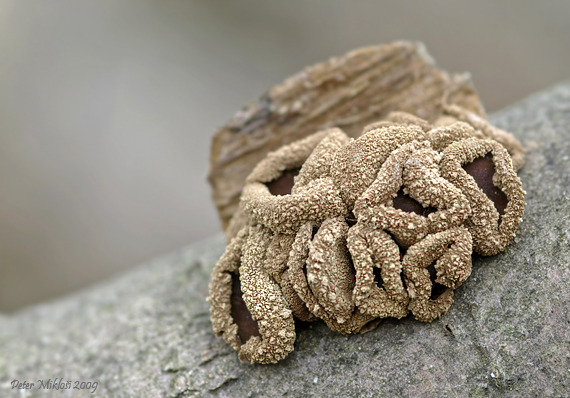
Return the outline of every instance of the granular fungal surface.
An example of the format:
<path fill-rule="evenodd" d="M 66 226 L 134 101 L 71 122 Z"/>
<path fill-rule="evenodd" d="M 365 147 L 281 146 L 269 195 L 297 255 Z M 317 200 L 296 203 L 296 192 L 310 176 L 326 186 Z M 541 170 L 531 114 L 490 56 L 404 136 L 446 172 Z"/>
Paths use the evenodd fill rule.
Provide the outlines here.
<path fill-rule="evenodd" d="M 444 115 L 432 124 L 405 112 L 392 112 L 386 119 L 368 126 L 358 138 L 350 138 L 338 128 L 326 129 L 267 154 L 248 177 L 241 196 L 239 209 L 230 223 L 230 243 L 213 271 L 209 298 L 214 331 L 238 351 L 240 360 L 256 363 L 274 363 L 286 357 L 295 347 L 295 318 L 307 322 L 322 320 L 333 330 L 347 335 L 372 330 L 383 317 L 403 318 L 410 313 L 419 321 L 430 322 L 447 312 L 453 302 L 453 291 L 470 276 L 472 252 L 487 256 L 501 252 L 513 239 L 524 214 L 525 194 L 516 172 L 522 166 L 524 155 L 521 145 L 511 134 L 493 127 L 485 120 L 457 106 L 448 106 Z"/>

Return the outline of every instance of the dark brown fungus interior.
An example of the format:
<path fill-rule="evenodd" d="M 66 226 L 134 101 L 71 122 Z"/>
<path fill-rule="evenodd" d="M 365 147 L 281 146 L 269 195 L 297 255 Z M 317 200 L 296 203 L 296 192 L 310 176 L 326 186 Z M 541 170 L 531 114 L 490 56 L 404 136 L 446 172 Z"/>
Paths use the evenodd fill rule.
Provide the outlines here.
<path fill-rule="evenodd" d="M 404 193 L 403 189 L 400 189 L 397 194 L 397 195 L 393 200 L 393 204 L 394 208 L 401 210 L 408 213 L 414 213 L 426 217 L 430 214 L 437 211 L 437 209 L 433 207 L 428 207 L 424 208 L 419 202 L 412 198 L 408 195 Z"/>
<path fill-rule="evenodd" d="M 348 259 L 349 257 L 349 266 L 351 271 L 352 279 L 351 288 L 353 288 L 355 284 L 356 280 L 356 276 L 355 278 L 356 273 L 356 269 L 351 255 L 349 253 Z"/>
<path fill-rule="evenodd" d="M 238 328 L 238 335 L 243 345 L 243 343 L 247 342 L 252 336 L 261 336 L 257 322 L 254 320 L 243 299 L 243 295 L 239 278 L 237 274 L 232 273 L 231 315 Z"/>
<path fill-rule="evenodd" d="M 437 299 L 441 294 L 445 292 L 448 288 L 445 286 L 436 282 L 435 281 L 437 277 L 437 272 L 435 268 L 435 262 L 428 266 L 427 269 L 430 275 L 430 279 L 432 283 L 432 289 L 430 299 L 433 300 Z"/>
<path fill-rule="evenodd" d="M 312 227 L 312 231 L 311 240 L 313 240 L 319 229 L 319 227 L 315 225 Z M 306 261 L 302 268 L 302 270 L 306 281 L 307 280 L 308 282 L 308 278 L 307 276 L 308 274 Z M 308 290 L 313 294 L 313 293 L 309 284 L 307 283 Z"/>
<path fill-rule="evenodd" d="M 373 267 L 374 280 L 375 280 L 377 287 L 382 288 L 383 288 L 383 280 L 381 276 L 381 268 L 375 267 Z"/>
<path fill-rule="evenodd" d="M 294 183 L 294 177 L 298 175 L 300 170 L 301 169 L 298 168 L 294 169 L 285 170 L 280 176 L 271 182 L 265 183 L 272 195 L 281 196 L 290 194 Z"/>
<path fill-rule="evenodd" d="M 315 225 L 312 227 L 312 231 L 311 240 L 315 237 L 319 229 L 319 227 Z"/>
<path fill-rule="evenodd" d="M 296 317 L 294 317 L 295 327 L 295 331 L 298 332 L 302 330 L 306 330 L 309 329 L 312 324 L 312 322 L 307 321 L 303 321 Z"/>
<path fill-rule="evenodd" d="M 393 234 L 387 231 L 385 231 L 392 239 L 397 245 L 399 249 L 400 256 L 400 260 L 401 262 L 403 258 L 407 252 L 408 246 L 403 246 L 396 238 Z"/>
<path fill-rule="evenodd" d="M 464 165 L 463 168 L 467 173 L 473 177 L 479 187 L 493 203 L 500 215 L 504 215 L 508 202 L 506 194 L 493 184 L 492 179 L 495 172 L 495 169 L 493 161 L 492 153 L 488 153 L 485 157 L 481 157 L 476 159 L 471 163 Z"/>
<path fill-rule="evenodd" d="M 381 289 L 385 288 L 384 287 L 384 283 L 381 274 L 381 269 L 377 267 L 373 267 L 374 281 L 376 282 L 376 286 Z M 405 288 L 407 285 L 405 281 L 404 274 L 400 272 L 400 276 L 402 283 L 402 284 Z M 401 249 L 401 251 L 403 250 L 405 254 L 405 250 Z M 403 258 L 403 253 L 402 256 Z"/>
<path fill-rule="evenodd" d="M 346 221 L 349 227 L 350 227 L 354 226 L 357 222 L 357 221 L 356 217 L 352 211 L 350 211 L 346 219 Z"/>

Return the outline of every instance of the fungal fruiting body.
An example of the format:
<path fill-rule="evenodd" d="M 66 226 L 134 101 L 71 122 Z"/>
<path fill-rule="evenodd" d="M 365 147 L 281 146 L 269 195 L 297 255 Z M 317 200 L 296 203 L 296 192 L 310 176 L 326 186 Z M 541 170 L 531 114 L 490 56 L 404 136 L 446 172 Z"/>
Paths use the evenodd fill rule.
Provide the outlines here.
<path fill-rule="evenodd" d="M 394 111 L 385 120 L 366 127 L 359 138 L 351 139 L 336 127 L 321 131 L 269 153 L 248 176 L 241 196 L 240 207 L 230 225 L 231 240 L 213 272 L 209 298 L 214 331 L 238 351 L 241 360 L 257 363 L 276 363 L 293 350 L 295 338 L 295 318 L 309 322 L 321 319 L 333 330 L 347 335 L 370 330 L 384 317 L 402 318 L 411 313 L 419 321 L 430 322 L 447 312 L 453 301 L 453 291 L 470 276 L 472 252 L 487 256 L 501 252 L 514 237 L 524 212 L 524 191 L 515 171 L 523 165 L 524 155 L 520 143 L 511 135 L 458 107 L 446 107 L 446 115 L 432 125 L 416 116 Z"/>

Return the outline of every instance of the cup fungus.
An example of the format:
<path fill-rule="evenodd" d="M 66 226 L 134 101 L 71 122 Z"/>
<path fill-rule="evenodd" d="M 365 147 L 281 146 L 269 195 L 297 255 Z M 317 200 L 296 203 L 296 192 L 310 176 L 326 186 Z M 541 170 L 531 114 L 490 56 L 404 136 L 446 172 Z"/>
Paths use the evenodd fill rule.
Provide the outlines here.
<path fill-rule="evenodd" d="M 467 279 L 471 272 L 471 258 L 473 250 L 482 255 L 496 255 L 510 243 L 522 219 L 525 204 L 524 192 L 515 171 L 523 165 L 523 149 L 513 136 L 490 125 L 484 120 L 456 106 L 448 106 L 443 116 L 433 124 L 405 112 L 393 112 L 384 120 L 365 127 L 361 137 L 351 139 L 336 127 L 321 131 L 269 153 L 247 178 L 234 220 L 230 223 L 234 236 L 213 272 L 209 298 L 214 331 L 239 352 L 240 359 L 256 363 L 278 362 L 292 351 L 295 338 L 295 318 L 308 322 L 322 319 L 331 329 L 346 334 L 368 331 L 375 327 L 380 319 L 388 317 L 403 318 L 411 312 L 417 320 L 430 322 L 447 312 L 453 301 L 453 291 Z"/>

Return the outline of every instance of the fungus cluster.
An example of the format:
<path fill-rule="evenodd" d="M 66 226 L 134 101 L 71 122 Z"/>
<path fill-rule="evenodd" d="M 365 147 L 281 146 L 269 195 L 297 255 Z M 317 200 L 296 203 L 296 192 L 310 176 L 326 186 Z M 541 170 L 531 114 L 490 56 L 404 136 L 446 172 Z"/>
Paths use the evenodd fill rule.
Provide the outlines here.
<path fill-rule="evenodd" d="M 524 212 L 524 192 L 516 171 L 523 165 L 524 155 L 520 143 L 510 134 L 456 106 L 447 106 L 445 115 L 433 124 L 409 114 L 394 111 L 385 120 L 366 127 L 359 138 L 351 139 L 338 128 L 323 130 L 268 154 L 248 177 L 241 196 L 240 207 L 231 223 L 232 239 L 214 269 L 210 286 L 211 317 L 214 331 L 239 352 L 239 359 L 255 363 L 270 363 L 279 361 L 292 351 L 295 339 L 295 319 L 310 322 L 321 319 L 333 330 L 348 335 L 373 329 L 380 319 L 388 317 L 402 318 L 411 313 L 419 321 L 430 322 L 445 313 L 453 302 L 453 291 L 470 276 L 472 252 L 487 256 L 501 252 L 514 237 Z"/>

